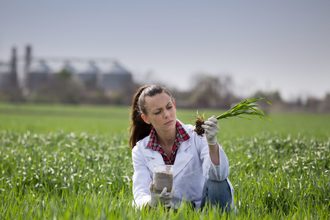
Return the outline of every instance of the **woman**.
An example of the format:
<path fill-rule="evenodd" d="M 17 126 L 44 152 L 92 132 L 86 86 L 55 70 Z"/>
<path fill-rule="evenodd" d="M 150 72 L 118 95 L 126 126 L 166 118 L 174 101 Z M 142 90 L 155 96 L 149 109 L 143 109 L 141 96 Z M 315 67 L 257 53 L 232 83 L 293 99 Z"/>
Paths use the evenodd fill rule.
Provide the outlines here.
<path fill-rule="evenodd" d="M 132 157 L 134 170 L 133 179 L 133 192 L 135 205 L 141 207 L 148 205 L 153 207 L 161 203 L 165 206 L 176 206 L 178 201 L 189 201 L 195 208 L 203 207 L 207 202 L 213 205 L 218 205 L 228 211 L 233 204 L 233 189 L 228 179 L 229 169 L 229 165 L 227 157 L 222 148 L 217 141 L 217 136 L 218 130 L 217 121 L 214 116 L 210 118 L 204 123 L 205 135 L 201 136 L 194 132 L 194 127 L 190 125 L 186 125 L 176 119 L 176 106 L 174 98 L 166 88 L 157 85 L 141 86 L 134 96 L 132 105 L 130 146 L 132 147 Z M 154 192 L 152 182 L 153 170 L 157 165 L 173 164 L 173 188 L 171 193 L 166 193 L 166 188 L 160 193 Z"/>

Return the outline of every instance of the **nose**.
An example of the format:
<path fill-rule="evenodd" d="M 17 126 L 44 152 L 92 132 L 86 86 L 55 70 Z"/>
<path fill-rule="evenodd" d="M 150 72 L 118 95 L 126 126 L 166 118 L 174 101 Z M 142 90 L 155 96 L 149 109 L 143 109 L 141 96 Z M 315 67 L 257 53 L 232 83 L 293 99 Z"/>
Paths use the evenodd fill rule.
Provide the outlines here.
<path fill-rule="evenodd" d="M 163 117 L 166 119 L 167 117 L 168 119 L 169 113 L 169 112 L 170 111 L 166 110 L 165 109 Z"/>

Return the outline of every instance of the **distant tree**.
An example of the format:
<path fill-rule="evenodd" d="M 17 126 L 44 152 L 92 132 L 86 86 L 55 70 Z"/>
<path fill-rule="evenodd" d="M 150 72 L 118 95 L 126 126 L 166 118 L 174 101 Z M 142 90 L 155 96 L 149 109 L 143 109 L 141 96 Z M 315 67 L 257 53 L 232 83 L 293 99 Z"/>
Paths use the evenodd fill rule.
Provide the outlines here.
<path fill-rule="evenodd" d="M 320 112 L 321 110 L 320 106 L 321 108 L 322 101 L 320 99 L 313 97 L 308 97 L 306 101 L 305 108 L 307 111 L 314 112 Z"/>
<path fill-rule="evenodd" d="M 325 97 L 323 102 L 322 109 L 324 112 L 330 112 L 330 93 L 327 93 Z"/>
<path fill-rule="evenodd" d="M 65 69 L 63 69 L 57 73 L 57 77 L 61 79 L 62 80 L 70 80 L 72 77 L 73 72 L 72 74 L 69 70 Z"/>
<path fill-rule="evenodd" d="M 252 96 L 255 97 L 261 97 L 265 98 L 273 103 L 278 103 L 283 102 L 283 100 L 279 91 L 267 91 L 269 92 L 258 90 L 260 91 L 258 91 Z"/>
<path fill-rule="evenodd" d="M 194 83 L 190 91 L 191 96 L 190 97 L 190 101 L 191 105 L 196 105 L 199 107 L 211 107 L 224 108 L 228 108 L 231 104 L 233 97 L 230 86 L 232 81 L 229 76 L 223 77 L 210 75 L 203 73 L 202 74 L 198 74 L 193 77 Z"/>
<path fill-rule="evenodd" d="M 266 101 L 261 101 L 258 103 L 261 109 L 267 113 L 268 113 L 271 111 L 281 111 L 288 107 L 286 105 L 286 104 L 282 98 L 280 92 L 278 91 L 265 91 L 257 90 L 252 97 L 260 98 L 264 98 L 265 100 Z M 271 105 L 269 104 L 270 102 L 271 104 Z"/>

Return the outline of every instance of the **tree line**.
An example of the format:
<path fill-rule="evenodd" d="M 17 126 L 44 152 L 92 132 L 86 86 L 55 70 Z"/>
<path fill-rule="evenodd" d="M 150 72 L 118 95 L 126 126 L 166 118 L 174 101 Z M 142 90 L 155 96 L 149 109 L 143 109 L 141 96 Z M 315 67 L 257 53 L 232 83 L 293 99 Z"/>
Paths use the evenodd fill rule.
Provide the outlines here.
<path fill-rule="evenodd" d="M 140 84 L 133 82 L 132 85 L 119 91 L 108 93 L 99 88 L 88 87 L 76 81 L 69 72 L 60 72 L 50 84 L 46 84 L 33 91 L 27 93 L 17 87 L 12 88 L 0 91 L 0 101 L 7 102 L 34 103 L 55 103 L 78 104 L 92 104 L 105 105 L 109 104 L 120 105 L 130 105 L 132 96 Z M 208 74 L 200 74 L 193 76 L 193 84 L 190 89 L 183 91 L 174 88 L 170 88 L 176 99 L 178 107 L 185 108 L 207 108 L 228 109 L 234 104 L 247 97 L 241 97 L 234 94 L 233 87 L 233 79 L 229 76 L 216 76 Z M 267 112 L 276 111 L 280 112 L 295 111 L 304 111 L 318 113 L 330 113 L 330 93 L 326 94 L 323 100 L 309 96 L 304 102 L 301 98 L 291 101 L 284 101 L 279 91 L 258 91 L 250 97 L 262 97 L 271 102 L 271 106 L 264 102 L 260 103 L 261 107 Z"/>

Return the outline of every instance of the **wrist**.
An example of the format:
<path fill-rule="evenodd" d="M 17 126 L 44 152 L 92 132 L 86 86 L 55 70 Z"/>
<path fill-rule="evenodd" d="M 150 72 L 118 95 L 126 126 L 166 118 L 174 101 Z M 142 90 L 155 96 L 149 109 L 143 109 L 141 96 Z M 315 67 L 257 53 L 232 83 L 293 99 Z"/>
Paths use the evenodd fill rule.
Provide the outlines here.
<path fill-rule="evenodd" d="M 210 151 L 217 150 L 219 149 L 217 142 L 216 142 L 212 144 L 210 143 L 208 144 Z"/>
<path fill-rule="evenodd" d="M 208 146 L 211 148 L 217 148 L 218 146 L 217 142 L 213 143 L 208 143 Z"/>
<path fill-rule="evenodd" d="M 216 146 L 217 144 L 217 138 L 211 138 L 213 139 L 208 139 L 207 141 L 209 146 Z"/>

